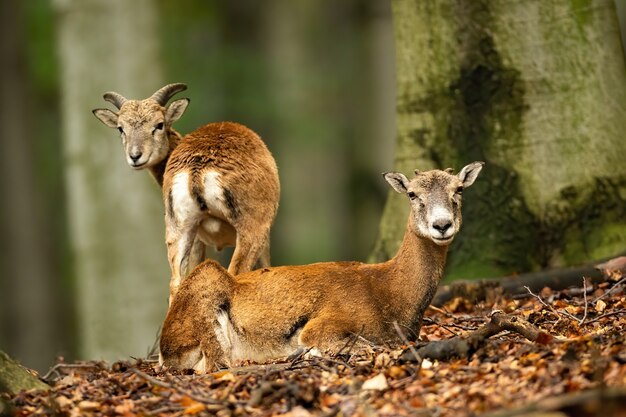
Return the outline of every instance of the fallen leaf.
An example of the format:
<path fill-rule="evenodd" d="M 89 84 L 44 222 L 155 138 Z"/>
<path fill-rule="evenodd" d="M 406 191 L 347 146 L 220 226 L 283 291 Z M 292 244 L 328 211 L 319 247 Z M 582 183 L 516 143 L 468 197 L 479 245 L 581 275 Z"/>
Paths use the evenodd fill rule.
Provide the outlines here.
<path fill-rule="evenodd" d="M 206 406 L 202 403 L 193 401 L 195 402 L 194 403 L 186 407 L 183 412 L 184 414 L 193 415 L 197 414 L 205 410 Z"/>
<path fill-rule="evenodd" d="M 60 408 L 65 408 L 72 404 L 72 401 L 68 398 L 65 396 L 62 395 L 55 398 L 55 401 Z"/>
<path fill-rule="evenodd" d="M 134 409 L 134 405 L 133 401 L 128 400 L 124 400 L 121 404 L 115 406 L 114 409 L 115 413 L 123 415 L 128 414 Z"/>
<path fill-rule="evenodd" d="M 219 379 L 225 381 L 231 381 L 235 380 L 235 377 L 231 372 L 227 371 L 220 371 L 222 372 L 218 372 L 211 374 L 216 378 L 214 379 Z"/>
<path fill-rule="evenodd" d="M 308 417 L 312 416 L 312 414 L 304 408 L 300 406 L 296 406 L 290 411 L 284 414 L 281 415 L 284 417 Z"/>
<path fill-rule="evenodd" d="M 362 388 L 364 390 L 370 390 L 381 391 L 385 390 L 389 388 L 386 377 L 381 373 L 374 377 L 367 380 L 363 383 Z"/>
<path fill-rule="evenodd" d="M 428 369 L 432 368 L 433 364 L 434 363 L 427 359 L 424 359 L 421 364 L 422 369 Z"/>
<path fill-rule="evenodd" d="M 78 403 L 78 409 L 82 411 L 94 411 L 99 409 L 100 407 L 100 403 L 92 401 L 88 401 L 86 400 Z"/>

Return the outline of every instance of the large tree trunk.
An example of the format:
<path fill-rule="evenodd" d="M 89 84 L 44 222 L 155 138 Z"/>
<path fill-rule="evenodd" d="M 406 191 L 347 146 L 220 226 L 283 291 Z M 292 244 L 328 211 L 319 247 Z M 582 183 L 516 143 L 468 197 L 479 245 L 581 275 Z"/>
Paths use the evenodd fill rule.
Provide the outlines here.
<path fill-rule="evenodd" d="M 169 272 L 164 241 L 163 210 L 158 187 L 146 172 L 134 172 L 126 165 L 120 141 L 115 132 L 105 127 L 92 116 L 91 109 L 106 106 L 101 96 L 105 91 L 116 90 L 128 97 L 146 97 L 163 84 L 159 54 L 159 23 L 155 0 L 56 0 L 62 80 L 64 136 L 70 236 L 77 290 L 78 335 L 81 357 L 111 359 L 143 356 L 152 344 L 167 307 L 168 280 Z"/>
<path fill-rule="evenodd" d="M 626 76 L 614 3 L 610 0 L 569 1 L 439 0 L 396 0 L 392 3 L 396 40 L 398 133 L 395 168 L 406 173 L 419 169 L 458 167 L 473 160 L 486 160 L 484 175 L 465 196 L 465 226 L 452 248 L 448 268 L 448 277 L 486 277 L 555 266 L 576 264 L 622 252 L 626 246 L 626 145 Z M 388 199 L 372 260 L 383 260 L 395 253 L 406 221 L 406 204 L 392 192 Z"/>

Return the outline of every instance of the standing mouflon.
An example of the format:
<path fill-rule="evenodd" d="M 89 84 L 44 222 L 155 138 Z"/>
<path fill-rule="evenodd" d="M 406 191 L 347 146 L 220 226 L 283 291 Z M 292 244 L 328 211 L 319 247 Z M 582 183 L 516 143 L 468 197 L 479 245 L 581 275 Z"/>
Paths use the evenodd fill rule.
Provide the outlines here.
<path fill-rule="evenodd" d="M 148 169 L 162 188 L 165 207 L 166 239 L 172 277 L 170 283 L 170 303 L 183 277 L 204 259 L 205 245 L 212 245 L 220 249 L 226 246 L 236 246 L 228 270 L 233 275 L 252 270 L 257 261 L 262 268 L 270 265 L 270 230 L 279 204 L 280 188 L 276 164 L 271 154 L 259 136 L 245 126 L 230 122 L 209 123 L 182 137 L 171 125 L 180 118 L 189 104 L 189 99 L 178 99 L 165 106 L 172 96 L 188 87 L 184 84 L 167 84 L 145 100 L 130 100 L 114 92 L 105 93 L 103 98 L 119 108 L 118 114 L 108 109 L 96 109 L 92 112 L 101 122 L 120 131 L 128 165 L 136 169 Z"/>

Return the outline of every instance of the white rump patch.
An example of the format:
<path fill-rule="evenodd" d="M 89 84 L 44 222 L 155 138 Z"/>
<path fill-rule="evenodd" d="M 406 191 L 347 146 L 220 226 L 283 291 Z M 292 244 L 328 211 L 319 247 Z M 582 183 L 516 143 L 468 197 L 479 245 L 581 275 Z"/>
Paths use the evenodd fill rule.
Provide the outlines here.
<path fill-rule="evenodd" d="M 179 222 L 195 217 L 200 211 L 196 201 L 191 195 L 190 189 L 189 172 L 180 172 L 175 175 L 172 182 L 171 192 L 174 214 Z"/>
<path fill-rule="evenodd" d="M 227 212 L 224 200 L 224 195 L 223 188 L 219 179 L 220 175 L 217 171 L 209 171 L 205 174 L 204 181 L 204 198 L 210 213 L 212 215 L 216 217 L 226 219 L 225 215 Z"/>

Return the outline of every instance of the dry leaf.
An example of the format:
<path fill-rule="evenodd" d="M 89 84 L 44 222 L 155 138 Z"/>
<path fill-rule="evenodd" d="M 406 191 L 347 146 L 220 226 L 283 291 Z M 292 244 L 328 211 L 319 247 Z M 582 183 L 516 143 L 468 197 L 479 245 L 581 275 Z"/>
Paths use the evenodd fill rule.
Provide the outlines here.
<path fill-rule="evenodd" d="M 187 406 L 183 412 L 184 414 L 193 415 L 197 414 L 205 410 L 206 406 L 202 403 L 193 401 L 195 402 L 194 403 Z"/>
<path fill-rule="evenodd" d="M 100 407 L 100 403 L 92 401 L 88 401 L 86 400 L 78 403 L 78 406 L 79 410 L 84 411 L 94 411 L 99 409 Z"/>
<path fill-rule="evenodd" d="M 386 377 L 381 373 L 374 377 L 367 380 L 363 383 L 362 388 L 364 390 L 370 390 L 381 391 L 385 390 L 389 388 Z"/>
<path fill-rule="evenodd" d="M 295 406 L 291 411 L 281 415 L 284 417 L 311 417 L 312 415 L 311 413 L 304 408 L 300 406 Z"/>
<path fill-rule="evenodd" d="M 72 403 L 72 401 L 68 398 L 65 396 L 62 395 L 55 398 L 55 401 L 60 408 L 65 408 L 71 405 Z"/>

